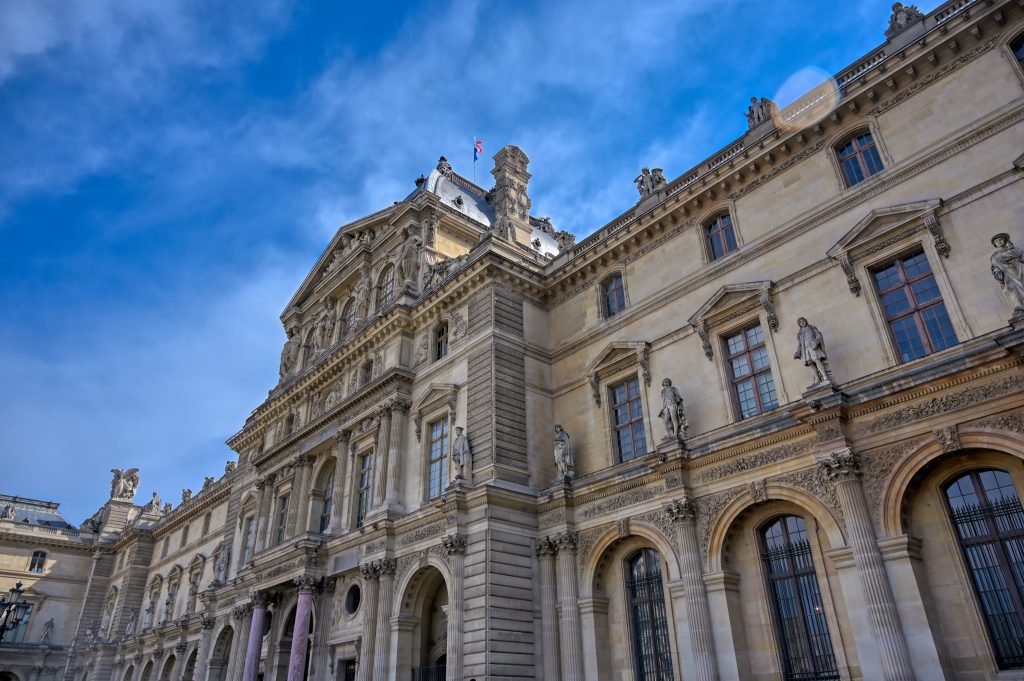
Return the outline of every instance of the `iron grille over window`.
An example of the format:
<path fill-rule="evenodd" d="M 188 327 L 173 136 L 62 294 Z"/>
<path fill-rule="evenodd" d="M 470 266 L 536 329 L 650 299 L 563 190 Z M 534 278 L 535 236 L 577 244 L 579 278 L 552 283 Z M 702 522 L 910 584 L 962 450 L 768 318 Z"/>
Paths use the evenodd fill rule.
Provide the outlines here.
<path fill-rule="evenodd" d="M 872 273 L 886 320 L 903 362 L 915 359 L 956 344 L 957 338 L 926 256 L 923 251 L 917 251 L 878 268 L 872 269 Z"/>
<path fill-rule="evenodd" d="M 621 274 L 615 274 L 605 279 L 602 285 L 602 293 L 603 311 L 606 318 L 613 316 L 625 309 L 624 285 Z"/>
<path fill-rule="evenodd" d="M 646 454 L 646 443 L 643 430 L 644 426 L 638 378 L 633 377 L 610 388 L 616 451 L 619 462 L 627 461 Z"/>
<path fill-rule="evenodd" d="M 627 582 L 630 610 L 633 616 L 632 633 L 637 681 L 673 681 L 670 641 L 664 599 L 664 591 L 658 554 L 650 549 L 643 549 L 629 560 L 629 576 Z"/>
<path fill-rule="evenodd" d="M 870 132 L 864 132 L 851 138 L 836 148 L 837 157 L 842 170 L 847 187 L 851 187 L 882 170 L 883 166 L 877 147 Z"/>
<path fill-rule="evenodd" d="M 712 260 L 716 260 L 737 249 L 737 245 L 734 228 L 732 224 L 730 215 L 726 213 L 715 218 L 705 227 L 709 251 Z"/>
<path fill-rule="evenodd" d="M 449 442 L 449 426 L 447 417 L 442 417 L 441 419 L 430 424 L 429 481 L 429 497 L 433 499 L 441 496 L 445 489 L 447 464 L 447 457 Z"/>
<path fill-rule="evenodd" d="M 776 631 L 782 656 L 784 679 L 788 681 L 838 681 L 839 677 L 812 557 L 805 521 L 797 516 L 783 516 L 772 522 L 762 533 L 762 555 L 775 618 Z"/>
<path fill-rule="evenodd" d="M 778 401 L 762 327 L 758 324 L 726 338 L 726 352 L 733 386 L 734 396 L 741 419 L 756 415 L 777 407 Z"/>
<path fill-rule="evenodd" d="M 972 471 L 953 481 L 945 490 L 952 520 L 988 631 L 998 667 L 1002 669 L 1024 668 L 1024 556 L 1024 511 L 1009 473 L 999 470 Z"/>

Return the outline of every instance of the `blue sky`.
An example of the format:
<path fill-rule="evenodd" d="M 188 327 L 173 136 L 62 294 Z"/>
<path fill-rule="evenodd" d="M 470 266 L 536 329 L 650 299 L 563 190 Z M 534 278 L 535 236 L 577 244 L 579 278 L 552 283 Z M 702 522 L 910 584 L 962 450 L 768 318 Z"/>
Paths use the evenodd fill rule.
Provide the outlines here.
<path fill-rule="evenodd" d="M 388 3 L 300 2 L 213 3 L 164 0 L 16 0 L 0 4 L 0 443 L 6 493 L 59 501 L 73 522 L 80 522 L 107 498 L 111 468 L 141 468 L 140 501 L 154 490 L 177 504 L 182 487 L 199 488 L 204 475 L 220 475 L 231 453 L 224 443 L 274 384 L 283 332 L 277 316 L 339 225 L 403 198 L 444 153 L 461 174 L 472 175 L 472 136 L 485 140 L 477 177 L 489 179 L 490 156 L 504 144 L 517 143 L 531 158 L 533 212 L 582 237 L 635 202 L 634 178 L 642 165 L 661 166 L 672 179 L 743 133 L 749 96 L 774 96 L 789 78 L 814 67 L 833 74 L 884 40 L 889 0 L 813 4 L 792 1 L 636 2 L 561 1 Z"/>

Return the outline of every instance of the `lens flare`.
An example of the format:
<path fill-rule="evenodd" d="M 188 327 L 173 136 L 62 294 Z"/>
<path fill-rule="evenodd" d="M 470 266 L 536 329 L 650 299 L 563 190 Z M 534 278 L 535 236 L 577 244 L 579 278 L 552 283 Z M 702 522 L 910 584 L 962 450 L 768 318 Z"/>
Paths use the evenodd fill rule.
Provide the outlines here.
<path fill-rule="evenodd" d="M 833 76 L 820 68 L 814 67 L 805 67 L 791 75 L 778 90 L 773 98 L 777 106 L 772 115 L 777 130 L 790 131 L 806 128 L 818 122 L 834 110 L 841 102 L 842 94 Z"/>

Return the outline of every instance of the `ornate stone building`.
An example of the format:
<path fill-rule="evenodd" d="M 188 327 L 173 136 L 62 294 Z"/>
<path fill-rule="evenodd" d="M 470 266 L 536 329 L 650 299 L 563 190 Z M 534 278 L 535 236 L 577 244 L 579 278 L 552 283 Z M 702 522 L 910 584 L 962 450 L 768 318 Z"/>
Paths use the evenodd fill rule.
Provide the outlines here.
<path fill-rule="evenodd" d="M 926 15 L 896 3 L 883 44 L 790 107 L 754 98 L 745 135 L 673 180 L 657 168 L 639 174 L 639 203 L 579 243 L 530 213 L 528 157 L 512 145 L 495 155 L 489 191 L 456 174 L 444 158 L 403 200 L 340 229 L 284 310 L 280 381 L 228 442 L 239 458 L 175 507 L 132 503 L 139 473 L 116 470 L 110 500 L 79 530 L 45 531 L 15 519 L 0 521 L 5 580 L 31 582 L 30 600 L 62 592 L 82 600 L 78 614 L 65 609 L 44 643 L 45 605 L 20 642 L 0 642 L 0 679 L 94 681 L 543 679 L 547 680 L 971 680 L 1024 678 L 1024 355 L 1024 228 L 1024 10 L 1019 2 L 955 0 Z M 72 573 L 28 572 L 35 549 L 66 557 Z"/>

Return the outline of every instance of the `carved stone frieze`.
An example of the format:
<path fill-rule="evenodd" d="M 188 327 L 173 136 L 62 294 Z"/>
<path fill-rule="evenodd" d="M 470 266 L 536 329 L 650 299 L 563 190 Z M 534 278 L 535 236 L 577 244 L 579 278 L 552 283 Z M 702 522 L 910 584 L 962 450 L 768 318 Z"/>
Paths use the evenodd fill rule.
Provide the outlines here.
<path fill-rule="evenodd" d="M 1017 410 L 1019 411 L 1009 412 L 971 422 L 969 425 L 973 427 L 997 430 L 1003 430 L 1017 433 L 1024 434 L 1024 410 Z"/>
<path fill-rule="evenodd" d="M 444 522 L 439 521 L 418 528 L 399 537 L 397 541 L 397 547 L 403 547 L 408 546 L 440 535 L 444 532 L 445 526 Z"/>
<path fill-rule="evenodd" d="M 584 509 L 582 513 L 584 518 L 593 518 L 615 510 L 635 505 L 654 498 L 663 490 L 649 486 L 643 486 L 615 496 L 602 500 Z"/>
<path fill-rule="evenodd" d="M 937 440 L 942 447 L 944 452 L 950 452 L 958 450 L 961 448 L 959 433 L 956 425 L 952 425 L 934 430 L 933 432 Z"/>
<path fill-rule="evenodd" d="M 903 407 L 873 420 L 868 425 L 867 430 L 872 433 L 884 431 L 934 416 L 948 413 L 1008 394 L 1020 391 L 1021 380 L 1019 376 L 1010 376 L 1002 379 L 949 392 L 909 406 Z"/>
<path fill-rule="evenodd" d="M 540 528 L 548 528 L 565 522 L 566 518 L 566 511 L 562 508 L 542 514 L 539 519 L 538 524 Z"/>
<path fill-rule="evenodd" d="M 386 546 L 386 538 L 380 538 L 367 543 L 363 547 L 363 555 L 370 555 L 384 550 Z"/>
<path fill-rule="evenodd" d="M 769 464 L 803 455 L 810 451 L 812 444 L 808 441 L 798 441 L 800 442 L 789 443 L 729 461 L 724 464 L 702 472 L 697 477 L 698 484 L 706 484 L 730 476 L 757 469 Z"/>

